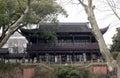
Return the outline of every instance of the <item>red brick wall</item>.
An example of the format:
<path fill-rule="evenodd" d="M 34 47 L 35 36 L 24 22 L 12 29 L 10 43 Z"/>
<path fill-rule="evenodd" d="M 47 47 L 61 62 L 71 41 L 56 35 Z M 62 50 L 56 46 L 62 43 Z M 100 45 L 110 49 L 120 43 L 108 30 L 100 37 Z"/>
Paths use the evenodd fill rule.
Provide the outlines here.
<path fill-rule="evenodd" d="M 108 70 L 107 71 L 107 66 L 105 65 L 92 65 L 94 66 L 90 66 L 90 70 L 91 70 L 96 73 L 102 73 L 107 74 Z M 30 66 L 26 67 L 23 67 L 23 78 L 30 78 L 33 74 L 35 70 L 35 67 L 30 67 L 32 66 L 28 67 Z"/>
<path fill-rule="evenodd" d="M 107 66 L 106 65 L 102 66 L 103 65 L 99 66 L 93 66 L 91 67 L 92 71 L 96 73 L 101 73 L 99 72 L 106 74 L 108 73 Z"/>
<path fill-rule="evenodd" d="M 23 78 L 29 78 L 33 75 L 35 68 L 33 67 L 25 67 L 27 68 L 23 68 Z"/>

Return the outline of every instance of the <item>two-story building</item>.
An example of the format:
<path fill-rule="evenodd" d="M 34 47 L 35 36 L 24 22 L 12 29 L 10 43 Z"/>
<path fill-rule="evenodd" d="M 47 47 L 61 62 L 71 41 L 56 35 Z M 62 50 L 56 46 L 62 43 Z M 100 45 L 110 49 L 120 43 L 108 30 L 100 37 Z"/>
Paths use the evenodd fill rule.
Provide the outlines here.
<path fill-rule="evenodd" d="M 101 57 L 101 53 L 100 52 L 98 43 L 95 38 L 90 27 L 89 28 L 89 23 L 61 23 L 57 24 L 48 23 L 44 24 L 40 24 L 39 27 L 40 28 L 32 29 L 21 29 L 22 34 L 28 41 L 27 47 L 26 50 L 28 54 L 28 59 L 34 61 L 35 57 L 37 59 L 35 60 L 42 62 L 46 61 L 48 62 L 63 63 L 80 62 L 87 62 L 93 60 L 93 61 L 99 59 L 100 61 Z M 100 29 L 101 33 L 103 34 L 107 31 L 108 27 L 102 29 Z"/>

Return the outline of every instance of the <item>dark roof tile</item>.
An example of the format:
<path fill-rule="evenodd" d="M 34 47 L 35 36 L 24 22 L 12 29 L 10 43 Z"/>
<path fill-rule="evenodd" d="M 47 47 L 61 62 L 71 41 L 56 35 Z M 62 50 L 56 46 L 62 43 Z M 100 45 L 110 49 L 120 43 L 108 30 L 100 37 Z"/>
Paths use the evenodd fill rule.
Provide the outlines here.
<path fill-rule="evenodd" d="M 8 48 L 1 48 L 0 50 L 0 54 L 4 54 L 9 53 Z"/>
<path fill-rule="evenodd" d="M 73 32 L 78 33 L 84 32 L 87 33 L 87 32 L 90 33 L 92 32 L 91 27 L 90 29 L 88 23 L 58 23 L 58 26 L 56 23 L 56 25 L 51 23 L 47 23 L 45 24 L 40 24 L 39 28 L 35 29 L 25 29 L 21 28 L 22 35 L 24 35 L 24 36 L 29 34 L 30 33 L 38 33 L 48 30 L 53 31 L 57 33 L 64 33 L 66 32 L 71 33 L 75 33 Z M 110 26 L 107 27 L 99 30 L 103 33 L 101 34 L 104 34 L 106 32 L 109 27 Z"/>
<path fill-rule="evenodd" d="M 91 32 L 91 29 L 89 28 L 87 23 L 60 23 L 57 25 L 49 23 L 45 24 L 40 24 L 39 29 L 40 31 L 49 30 L 57 32 Z"/>

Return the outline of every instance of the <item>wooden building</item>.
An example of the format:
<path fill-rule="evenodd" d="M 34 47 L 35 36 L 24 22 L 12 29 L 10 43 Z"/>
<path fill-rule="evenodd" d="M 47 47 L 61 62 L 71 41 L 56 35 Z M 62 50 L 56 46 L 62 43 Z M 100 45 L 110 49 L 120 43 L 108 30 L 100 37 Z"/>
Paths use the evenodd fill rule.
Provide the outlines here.
<path fill-rule="evenodd" d="M 101 55 L 100 53 L 98 44 L 92 32 L 91 28 L 89 28 L 89 23 L 60 23 L 57 25 L 49 23 L 45 24 L 40 24 L 39 28 L 35 29 L 21 29 L 22 35 L 25 36 L 29 43 L 27 45 L 27 51 L 29 58 L 30 59 L 34 60 L 36 57 L 37 61 L 46 61 L 58 63 L 65 63 L 76 62 L 80 62 L 84 61 L 85 62 L 93 60 L 101 59 Z M 107 31 L 108 27 L 104 28 L 99 30 L 103 33 L 101 34 L 103 34 Z M 56 37 L 55 39 L 50 33 L 54 34 Z M 47 36 L 43 36 L 47 34 L 50 34 L 46 37 Z"/>
<path fill-rule="evenodd" d="M 61 23 L 57 24 L 48 23 L 44 24 L 40 24 L 39 28 L 33 29 L 26 29 L 22 28 L 21 31 L 22 35 L 28 40 L 28 42 L 26 50 L 27 53 L 25 55 L 21 53 L 17 53 L 15 56 L 16 53 L 12 53 L 5 54 L 7 55 L 1 54 L 4 56 L 0 56 L 6 59 L 12 58 L 15 59 L 15 58 L 22 59 L 22 56 L 30 60 L 28 61 L 33 61 L 35 60 L 39 62 L 43 62 L 60 63 L 78 63 L 82 62 L 97 61 L 97 60 L 99 61 L 102 59 L 99 48 L 98 44 L 94 36 L 90 27 L 89 28 L 89 23 Z M 107 31 L 108 27 L 104 28 L 99 30 L 103 33 L 101 34 L 103 34 Z"/>

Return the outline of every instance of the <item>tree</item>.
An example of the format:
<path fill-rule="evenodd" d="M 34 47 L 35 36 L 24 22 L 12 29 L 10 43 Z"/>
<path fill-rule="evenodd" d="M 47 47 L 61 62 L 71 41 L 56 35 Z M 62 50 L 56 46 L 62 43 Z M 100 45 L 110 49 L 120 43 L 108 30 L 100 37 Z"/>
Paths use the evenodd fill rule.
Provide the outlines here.
<path fill-rule="evenodd" d="M 118 51 L 116 52 L 120 52 L 120 28 L 117 28 L 117 33 L 113 36 L 112 40 L 113 38 L 112 42 L 114 43 L 111 45 L 111 52 Z"/>
<path fill-rule="evenodd" d="M 63 8 L 57 4 L 54 0 L 30 0 L 32 1 L 28 0 L 27 1 L 25 0 L 0 0 L 0 28 L 2 29 L 2 33 L 0 37 L 0 48 L 4 45 L 11 35 L 20 28 L 24 26 L 28 26 L 39 25 L 39 23 L 44 22 L 57 22 L 57 16 L 60 14 L 67 15 Z M 31 6 L 30 4 L 31 1 Z M 28 11 L 29 9 L 29 13 Z"/>
<path fill-rule="evenodd" d="M 18 1 L 14 0 L 0 0 L 0 20 L 1 18 L 0 23 L 0 28 L 2 29 L 2 33 L 0 37 L 0 48 L 4 45 L 11 35 L 19 28 L 22 21 L 23 21 L 27 14 L 30 8 L 30 0 L 22 0 L 25 2 L 26 8 L 22 10 L 20 9 L 22 8 L 21 4 L 19 0 Z M 15 10 L 18 8 L 19 8 L 19 10 Z M 18 7 L 15 6 L 19 5 L 18 6 Z M 18 12 L 19 11 L 21 12 Z"/>
<path fill-rule="evenodd" d="M 94 12 L 95 6 L 93 4 L 93 0 L 78 0 L 82 6 L 83 6 L 86 13 L 89 21 L 91 25 L 93 33 L 95 37 L 98 42 L 101 54 L 106 58 L 107 63 L 109 71 L 110 73 L 111 71 L 112 75 L 111 77 L 113 78 L 113 75 L 114 77 L 117 73 L 118 72 L 119 73 L 120 73 L 120 59 L 119 61 L 120 57 L 120 53 L 118 56 L 117 60 L 115 61 L 112 55 L 108 49 L 106 45 L 103 37 L 99 29 L 96 19 Z M 118 75 L 117 77 L 120 78 L 119 74 Z M 117 68 L 117 72 L 114 72 L 116 71 L 116 70 Z"/>
<path fill-rule="evenodd" d="M 33 24 L 39 26 L 40 23 L 53 22 L 53 23 L 58 21 L 57 18 L 59 14 L 66 15 L 67 16 L 66 12 L 59 4 L 58 6 L 58 2 L 57 4 L 54 0 L 33 0 L 31 3 L 31 7 L 30 12 L 29 12 L 27 17 L 24 22 L 24 25 L 31 26 L 33 26 Z"/>

